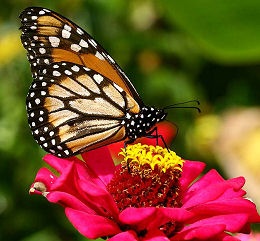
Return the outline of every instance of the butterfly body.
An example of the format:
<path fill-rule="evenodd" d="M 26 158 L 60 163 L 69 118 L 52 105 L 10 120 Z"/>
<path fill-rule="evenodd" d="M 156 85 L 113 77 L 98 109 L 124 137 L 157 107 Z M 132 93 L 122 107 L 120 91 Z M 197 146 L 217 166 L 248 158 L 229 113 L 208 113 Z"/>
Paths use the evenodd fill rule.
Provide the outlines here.
<path fill-rule="evenodd" d="M 125 120 L 126 132 L 126 136 L 131 140 L 136 140 L 136 139 L 147 135 L 152 128 L 153 128 L 155 124 L 165 119 L 167 115 L 164 111 L 153 107 L 152 107 L 145 106 L 141 108 L 140 113 L 132 115 L 131 116 L 128 112 L 126 115 Z"/>
<path fill-rule="evenodd" d="M 28 116 L 28 122 L 35 140 L 43 149 L 59 157 L 68 157 L 115 142 L 128 139 L 130 142 L 140 137 L 147 136 L 156 123 L 165 119 L 166 113 L 162 110 L 145 106 L 139 95 L 130 81 L 125 74 L 108 53 L 87 33 L 68 19 L 50 10 L 38 7 L 26 8 L 21 14 L 22 30 L 21 39 L 24 47 L 28 52 L 27 56 L 31 66 L 32 75 L 34 79 L 30 88 L 26 101 Z"/>

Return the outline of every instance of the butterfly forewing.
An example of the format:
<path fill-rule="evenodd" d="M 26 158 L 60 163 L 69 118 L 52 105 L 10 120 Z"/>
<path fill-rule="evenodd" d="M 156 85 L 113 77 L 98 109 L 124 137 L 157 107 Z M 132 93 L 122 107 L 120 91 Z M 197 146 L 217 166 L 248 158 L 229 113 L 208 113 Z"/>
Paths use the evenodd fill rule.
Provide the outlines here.
<path fill-rule="evenodd" d="M 50 10 L 37 7 L 31 7 L 26 9 L 21 13 L 20 17 L 22 24 L 21 28 L 23 32 L 21 38 L 24 46 L 28 52 L 28 58 L 31 65 L 31 69 L 34 77 L 36 77 L 39 66 L 47 66 L 53 63 L 58 62 L 65 61 L 77 64 L 82 65 L 95 71 L 106 77 L 119 86 L 129 95 L 134 98 L 139 105 L 143 105 L 141 100 L 137 92 L 132 84 L 125 74 L 108 53 L 88 34 L 85 31 L 69 20 L 61 15 Z M 140 111 L 137 109 L 132 111 Z"/>
<path fill-rule="evenodd" d="M 27 98 L 27 107 L 29 124 L 35 139 L 41 146 L 45 150 L 61 157 L 65 157 L 70 156 L 108 144 L 125 138 L 125 128 L 123 124 L 126 108 L 134 109 L 138 108 L 138 104 L 118 85 L 99 73 L 83 66 L 68 62 L 59 62 L 48 65 L 48 68 L 40 67 L 37 72 L 37 76 L 31 86 Z"/>

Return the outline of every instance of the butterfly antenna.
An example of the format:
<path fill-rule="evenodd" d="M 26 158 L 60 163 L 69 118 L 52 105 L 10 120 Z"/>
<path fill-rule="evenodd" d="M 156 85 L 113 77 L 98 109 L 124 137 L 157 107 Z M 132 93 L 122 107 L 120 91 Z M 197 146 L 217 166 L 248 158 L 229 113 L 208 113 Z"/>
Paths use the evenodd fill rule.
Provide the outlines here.
<path fill-rule="evenodd" d="M 200 105 L 200 102 L 197 100 L 189 100 L 191 101 L 187 101 L 174 104 L 164 107 L 163 110 L 177 108 L 181 108 L 196 109 L 200 114 L 201 112 L 201 111 L 199 107 L 193 106 L 178 106 L 180 105 L 188 103 L 194 103 L 194 102 L 198 105 Z"/>

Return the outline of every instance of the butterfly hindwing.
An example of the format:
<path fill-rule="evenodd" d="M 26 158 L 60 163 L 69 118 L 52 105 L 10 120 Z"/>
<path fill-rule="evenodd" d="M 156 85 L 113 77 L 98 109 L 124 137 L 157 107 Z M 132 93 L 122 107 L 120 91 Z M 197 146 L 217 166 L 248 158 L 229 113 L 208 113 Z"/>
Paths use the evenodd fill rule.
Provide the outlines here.
<path fill-rule="evenodd" d="M 124 139 L 125 137 L 125 129 L 123 122 L 126 108 L 134 109 L 137 104 L 121 87 L 95 71 L 74 63 L 66 62 L 59 62 L 48 65 L 48 68 L 43 67 L 38 70 L 37 75 L 30 88 L 27 98 L 27 107 L 29 124 L 35 139 L 43 149 L 60 157 L 66 157 L 70 156 Z"/>
<path fill-rule="evenodd" d="M 95 71 L 106 77 L 121 87 L 126 92 L 135 99 L 138 104 L 142 106 L 142 101 L 134 87 L 123 71 L 113 59 L 88 33 L 66 18 L 50 10 L 38 7 L 31 7 L 26 9 L 21 13 L 20 17 L 22 24 L 21 28 L 23 32 L 21 38 L 24 46 L 28 52 L 28 59 L 31 65 L 31 69 L 34 77 L 36 77 L 39 66 L 47 66 L 53 63 L 58 62 L 65 61 L 77 64 L 82 65 Z"/>

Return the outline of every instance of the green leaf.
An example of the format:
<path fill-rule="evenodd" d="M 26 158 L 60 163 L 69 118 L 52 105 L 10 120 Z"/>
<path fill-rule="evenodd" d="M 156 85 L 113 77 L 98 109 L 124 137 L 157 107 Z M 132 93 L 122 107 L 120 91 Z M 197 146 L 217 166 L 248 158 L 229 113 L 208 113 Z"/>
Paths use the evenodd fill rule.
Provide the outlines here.
<path fill-rule="evenodd" d="M 163 0 L 163 4 L 160 5 L 163 8 L 167 18 L 171 23 L 183 30 L 196 41 L 205 55 L 217 61 L 231 64 L 252 63 L 260 60 L 260 4 L 259 0 L 227 0 L 217 0 L 213 1 L 203 0 L 185 0 L 179 1 L 173 0 Z"/>

